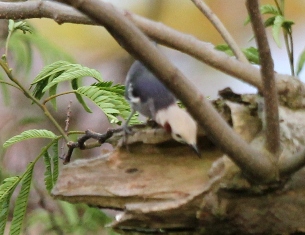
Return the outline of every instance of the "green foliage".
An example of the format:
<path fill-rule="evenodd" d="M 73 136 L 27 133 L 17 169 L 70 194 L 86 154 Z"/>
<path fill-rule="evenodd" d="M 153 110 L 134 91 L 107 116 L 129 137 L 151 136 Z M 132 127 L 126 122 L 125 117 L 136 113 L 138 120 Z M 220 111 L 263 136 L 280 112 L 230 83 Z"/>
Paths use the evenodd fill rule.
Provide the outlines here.
<path fill-rule="evenodd" d="M 80 83 L 80 79 L 84 77 L 91 77 L 98 81 L 98 82 L 102 82 L 102 78 L 99 72 L 93 69 L 76 64 L 71 63 L 66 61 L 58 61 L 54 63 L 45 67 L 36 77 L 32 83 L 32 85 L 35 85 L 34 89 L 33 94 L 37 99 L 41 99 L 47 90 L 49 90 L 49 95 L 52 96 L 56 94 L 57 85 L 62 82 L 66 81 L 70 81 L 73 89 L 78 89 Z M 81 96 L 77 93 L 76 97 L 81 104 L 87 112 L 91 112 L 90 108 L 87 106 Z M 56 108 L 56 104 L 53 100 L 53 107 Z"/>
<path fill-rule="evenodd" d="M 305 61 L 305 49 L 304 49 L 301 54 L 298 61 L 297 66 L 297 75 L 299 75 L 303 68 Z"/>
<path fill-rule="evenodd" d="M 292 24 L 293 26 L 294 22 L 290 20 L 287 20 L 283 14 L 283 11 L 277 7 L 269 4 L 265 4 L 267 5 L 263 5 L 260 7 L 260 11 L 262 15 L 271 15 L 264 22 L 265 27 L 271 27 L 272 29 L 272 35 L 278 47 L 281 47 L 280 37 L 280 33 L 282 29 L 289 33 L 292 32 Z M 245 24 L 247 24 L 251 21 L 250 17 L 247 17 L 246 21 L 245 19 Z"/>
<path fill-rule="evenodd" d="M 248 60 L 250 62 L 254 64 L 260 64 L 259 58 L 259 54 L 257 49 L 253 47 L 248 47 L 250 48 L 246 48 L 242 49 L 242 50 L 244 54 Z M 226 44 L 223 44 L 215 46 L 215 49 L 221 51 L 225 52 L 226 54 L 230 56 L 234 56 L 234 54 L 230 47 Z"/>
<path fill-rule="evenodd" d="M 122 122 L 117 118 L 120 116 L 125 119 L 129 118 L 130 112 L 130 107 L 128 103 L 122 95 L 124 92 L 124 87 L 121 85 L 116 85 L 112 86 L 112 82 L 101 82 L 90 86 L 84 86 L 77 89 L 76 92 L 81 95 L 85 96 L 97 105 L 105 114 L 110 122 L 110 123 L 114 123 L 119 124 Z M 130 122 L 131 124 L 140 123 L 135 115 Z"/>
<path fill-rule="evenodd" d="M 4 180 L 0 186 L 0 233 L 1 235 L 4 234 L 6 223 L 8 216 L 10 200 L 13 192 L 19 183 L 21 179 L 20 177 L 16 176 L 12 177 L 11 177 L 4 179 Z"/>
<path fill-rule="evenodd" d="M 15 205 L 13 216 L 13 218 L 10 229 L 10 235 L 16 235 L 20 234 L 21 229 L 27 206 L 31 183 L 32 179 L 33 171 L 35 165 L 34 163 L 30 163 L 26 171 L 23 176 L 22 184 L 19 195 L 18 196 Z"/>
<path fill-rule="evenodd" d="M 9 29 L 8 36 L 6 42 L 6 51 L 4 57 L 5 61 L 10 54 L 12 56 L 12 60 L 14 65 L 14 72 L 20 76 L 27 77 L 32 67 L 33 59 L 34 49 L 38 50 L 38 51 L 42 58 L 44 64 L 49 64 L 61 59 L 72 62 L 75 60 L 72 57 L 56 46 L 38 33 L 33 26 L 26 21 L 20 21 L 16 22 L 12 20 L 9 20 Z M 3 96 L 5 101 L 5 104 L 9 104 L 9 94 L 7 86 L 0 82 L 1 87 Z M 3 71 L 0 71 L 0 81 L 4 80 L 4 76 Z M 27 31 L 31 34 L 26 34 Z"/>
<path fill-rule="evenodd" d="M 9 21 L 8 30 L 9 28 L 9 33 L 12 33 L 17 30 L 21 30 L 25 35 L 27 32 L 32 33 L 32 31 L 30 27 L 29 26 L 26 21 L 21 21 L 15 22 L 15 21 L 10 19 Z"/>
<path fill-rule="evenodd" d="M 52 132 L 47 130 L 38 130 L 32 129 L 34 130 L 29 130 L 25 131 L 18 135 L 13 137 L 6 141 L 3 145 L 4 148 L 6 148 L 18 142 L 29 139 L 34 138 L 47 138 L 54 139 L 58 137 Z"/>
<path fill-rule="evenodd" d="M 49 193 L 50 193 L 53 187 L 53 181 L 51 165 L 50 155 L 49 154 L 47 150 L 44 154 L 44 164 L 46 169 L 45 170 L 44 177 L 45 175 L 44 179 L 46 188 Z"/>
<path fill-rule="evenodd" d="M 76 204 L 76 205 L 61 201 L 58 202 L 60 208 L 57 212 L 52 214 L 52 218 L 50 220 L 50 215 L 45 211 L 35 211 L 30 217 L 27 224 L 27 227 L 31 227 L 32 225 L 39 224 L 43 223 L 45 232 L 42 234 L 48 234 L 47 231 L 57 230 L 62 234 L 71 234 L 75 235 L 92 234 L 100 234 L 101 230 L 101 226 L 104 226 L 111 221 L 100 209 L 96 208 L 89 207 L 86 205 L 80 204 Z M 109 230 L 108 234 L 114 235 L 117 234 Z M 56 226 L 56 228 L 53 227 Z"/>
<path fill-rule="evenodd" d="M 43 155 L 45 166 L 46 169 L 44 174 L 45 178 L 44 179 L 46 188 L 49 193 L 50 193 L 57 180 L 58 176 L 58 141 L 55 141 L 53 145 L 52 146 L 54 156 L 53 154 L 52 158 L 47 150 L 45 150 Z"/>
<path fill-rule="evenodd" d="M 11 195 L 10 193 L 0 204 L 0 233 L 1 235 L 4 234 L 5 229 L 7 220 L 8 219 L 9 207 Z"/>

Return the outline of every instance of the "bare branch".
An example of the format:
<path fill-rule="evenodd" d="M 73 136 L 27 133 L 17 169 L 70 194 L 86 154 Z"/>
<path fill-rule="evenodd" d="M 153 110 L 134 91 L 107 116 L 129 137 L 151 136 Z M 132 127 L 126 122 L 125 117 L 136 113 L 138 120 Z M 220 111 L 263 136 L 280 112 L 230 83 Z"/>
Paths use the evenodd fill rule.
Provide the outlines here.
<path fill-rule="evenodd" d="M 269 155 L 251 147 L 233 131 L 212 106 L 211 104 L 181 72 L 171 64 L 168 60 L 132 22 L 128 20 L 115 8 L 110 4 L 97 0 L 93 0 L 89 2 L 67 0 L 66 2 L 75 6 L 84 13 L 89 15 L 97 22 L 103 25 L 118 42 L 131 54 L 136 58 L 142 61 L 167 87 L 185 104 L 189 111 L 214 141 L 227 153 L 251 180 L 262 181 L 269 181 L 275 179 L 275 166 L 271 160 Z"/>
<path fill-rule="evenodd" d="M 259 8 L 258 0 L 247 0 L 246 4 L 249 14 L 251 18 L 252 27 L 254 32 L 259 51 L 261 66 L 261 72 L 263 80 L 263 91 L 265 106 L 264 105 L 266 116 L 266 130 L 267 150 L 273 154 L 278 157 L 280 149 L 280 134 L 279 123 L 278 102 L 278 98 L 275 80 L 274 73 L 274 64 L 272 59 L 268 41 L 265 29 Z"/>
<path fill-rule="evenodd" d="M 221 35 L 225 41 L 230 47 L 238 60 L 242 61 L 240 62 L 248 63 L 247 59 L 237 44 L 234 39 L 220 20 L 212 11 L 206 3 L 202 0 L 191 0 L 196 6 L 210 21 L 214 26 L 215 28 Z"/>
<path fill-rule="evenodd" d="M 207 64 L 227 74 L 240 79 L 256 87 L 263 93 L 260 71 L 256 68 L 248 64 L 242 63 L 214 49 L 213 45 L 201 41 L 190 35 L 187 35 L 173 29 L 161 23 L 157 23 L 123 10 L 125 17 L 130 19 L 135 24 L 147 35 L 157 42 L 190 55 Z M 0 18 L 5 19 L 47 18 L 52 19 L 60 24 L 63 23 L 72 23 L 96 25 L 97 24 L 86 16 L 70 7 L 66 6 L 62 4 L 48 1 L 42 1 L 36 2 L 28 1 L 20 3 L 10 3 L 0 2 Z M 304 107 L 305 103 L 304 99 L 305 89 L 303 85 L 299 80 L 287 75 L 275 74 L 277 81 L 277 88 L 283 102 L 288 106 L 293 108 Z"/>

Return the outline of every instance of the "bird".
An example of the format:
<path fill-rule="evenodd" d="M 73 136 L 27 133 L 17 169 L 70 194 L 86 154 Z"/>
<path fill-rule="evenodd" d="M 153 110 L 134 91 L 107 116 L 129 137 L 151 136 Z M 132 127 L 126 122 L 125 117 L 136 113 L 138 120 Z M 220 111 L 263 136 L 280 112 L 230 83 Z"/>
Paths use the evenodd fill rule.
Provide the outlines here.
<path fill-rule="evenodd" d="M 195 121 L 188 112 L 180 108 L 177 103 L 177 99 L 172 92 L 168 90 L 164 84 L 137 59 L 131 66 L 126 76 L 125 89 L 125 97 L 131 107 L 131 113 L 125 123 L 125 128 L 128 128 L 128 124 L 131 118 L 135 113 L 137 111 L 148 118 L 153 120 L 171 134 L 173 139 L 179 142 L 187 144 L 192 148 L 199 157 L 201 156 L 197 143 L 197 125 Z"/>

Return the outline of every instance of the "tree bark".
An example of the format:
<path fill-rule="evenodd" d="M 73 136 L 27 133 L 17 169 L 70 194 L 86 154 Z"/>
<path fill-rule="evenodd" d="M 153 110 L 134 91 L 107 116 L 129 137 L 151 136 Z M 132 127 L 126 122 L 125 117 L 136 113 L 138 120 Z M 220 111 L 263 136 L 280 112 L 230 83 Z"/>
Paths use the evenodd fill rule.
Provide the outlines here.
<path fill-rule="evenodd" d="M 112 208 L 122 211 L 111 225 L 114 229 L 124 234 L 158 233 L 162 231 L 167 234 L 278 234 L 298 232 L 304 231 L 305 220 L 303 215 L 305 211 L 304 192 L 304 178 L 305 170 L 301 170 L 291 177 L 284 179 L 276 184 L 261 186 L 250 184 L 245 178 L 237 166 L 228 158 L 201 133 L 199 140 L 202 156 L 201 160 L 186 146 L 170 140 L 170 136 L 160 129 L 148 129 L 136 131 L 129 141 L 129 151 L 120 145 L 121 139 L 117 141 L 118 147 L 113 151 L 94 159 L 84 160 L 77 160 L 67 165 L 62 169 L 57 183 L 52 192 L 54 197 L 75 203 L 81 202 L 103 208 Z M 236 100 L 218 100 L 213 103 L 225 119 L 233 126 L 234 130 L 255 148 L 263 148 L 265 142 L 264 125 L 260 119 L 261 115 L 258 105 L 261 98 L 254 95 L 244 95 Z M 292 110 L 285 107 L 280 107 L 281 129 L 281 147 L 285 150 L 283 156 L 291 156 L 304 146 L 305 127 L 302 118 L 305 114 L 305 110 Z"/>

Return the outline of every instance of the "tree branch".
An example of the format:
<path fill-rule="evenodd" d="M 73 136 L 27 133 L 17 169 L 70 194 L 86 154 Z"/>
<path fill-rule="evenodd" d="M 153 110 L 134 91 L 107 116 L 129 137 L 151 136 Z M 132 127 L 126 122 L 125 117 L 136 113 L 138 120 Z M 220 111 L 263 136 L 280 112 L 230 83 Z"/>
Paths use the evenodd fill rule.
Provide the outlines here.
<path fill-rule="evenodd" d="M 189 82 L 181 72 L 171 64 L 168 60 L 134 24 L 128 20 L 115 8 L 110 4 L 97 0 L 93 0 L 89 2 L 67 0 L 65 2 L 76 7 L 82 12 L 89 15 L 97 22 L 103 25 L 116 40 L 131 54 L 136 58 L 140 60 L 181 100 L 186 106 L 190 112 L 213 140 L 234 160 L 236 164 L 242 168 L 244 173 L 248 176 L 250 180 L 259 181 L 270 181 L 275 179 L 275 166 L 271 160 L 269 155 L 251 147 L 234 132 L 212 106 L 210 102 L 204 98 L 205 96 L 199 92 L 193 84 Z"/>
<path fill-rule="evenodd" d="M 157 42 L 190 55 L 199 60 L 227 74 L 240 79 L 256 87 L 263 93 L 260 71 L 252 65 L 243 63 L 227 56 L 223 53 L 215 50 L 213 45 L 201 41 L 190 35 L 184 34 L 160 23 L 149 20 L 126 11 L 122 11 L 127 18 L 128 18 L 147 35 Z M 65 5 L 48 1 L 42 1 L 36 2 L 28 1 L 20 3 L 10 3 L 0 2 L 0 19 L 7 19 L 48 18 L 52 19 L 60 24 L 65 23 L 72 23 L 96 25 L 96 23 L 81 13 Z M 292 108 L 299 108 L 305 106 L 305 89 L 301 81 L 291 76 L 279 74 L 275 74 L 277 88 L 283 103 Z"/>
<path fill-rule="evenodd" d="M 280 151 L 280 134 L 279 123 L 278 102 L 278 98 L 275 80 L 274 73 L 274 65 L 270 50 L 264 25 L 260 13 L 258 0 L 247 0 L 246 4 L 251 20 L 252 27 L 254 32 L 259 51 L 261 66 L 261 71 L 263 83 L 263 94 L 265 103 L 264 108 L 266 116 L 266 132 L 267 150 L 273 154 L 277 159 Z"/>
<path fill-rule="evenodd" d="M 191 0 L 196 6 L 209 20 L 213 25 L 215 28 L 221 35 L 225 41 L 230 47 L 238 60 L 242 61 L 240 62 L 248 63 L 248 59 L 245 56 L 237 44 L 234 39 L 220 20 L 212 11 L 209 7 L 204 1 L 200 0 Z"/>

